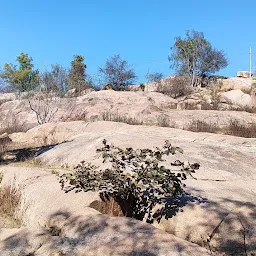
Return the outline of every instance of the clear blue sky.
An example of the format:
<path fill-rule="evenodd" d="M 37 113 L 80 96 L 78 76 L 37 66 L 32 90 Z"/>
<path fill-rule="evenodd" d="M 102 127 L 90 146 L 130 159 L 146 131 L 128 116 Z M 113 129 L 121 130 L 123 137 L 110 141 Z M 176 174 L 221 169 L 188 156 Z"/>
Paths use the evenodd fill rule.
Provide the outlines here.
<path fill-rule="evenodd" d="M 256 54 L 256 0 L 239 1 L 231 0 L 185 0 L 181 1 L 163 0 L 110 0 L 106 1 L 100 0 L 22 0 L 2 0 L 0 8 L 0 26 L 1 30 L 0 49 L 0 68 L 6 62 L 15 62 L 15 58 L 22 51 L 33 57 L 35 66 L 41 70 L 49 68 L 50 64 L 59 63 L 68 68 L 73 55 L 80 54 L 85 55 L 85 61 L 88 67 L 87 72 L 91 74 L 97 73 L 98 67 L 103 66 L 107 58 L 114 54 L 118 54 L 132 64 L 139 78 L 137 82 L 143 82 L 146 72 L 162 72 L 165 76 L 173 74 L 173 70 L 169 69 L 168 55 L 175 36 L 184 36 L 186 30 L 193 29 L 204 33 L 206 39 L 210 41 L 214 47 L 225 51 L 229 60 L 229 67 L 219 73 L 223 75 L 234 76 L 238 70 L 249 70 L 249 45 Z M 254 55 L 253 68 L 255 67 L 256 55 Z"/>

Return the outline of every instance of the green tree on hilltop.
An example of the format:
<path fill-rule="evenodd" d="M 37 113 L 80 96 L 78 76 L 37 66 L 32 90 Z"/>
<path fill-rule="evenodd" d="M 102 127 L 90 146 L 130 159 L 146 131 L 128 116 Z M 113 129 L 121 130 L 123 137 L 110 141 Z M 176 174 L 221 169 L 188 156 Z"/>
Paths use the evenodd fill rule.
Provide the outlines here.
<path fill-rule="evenodd" d="M 17 56 L 16 60 L 19 64 L 18 69 L 16 65 L 9 63 L 4 64 L 4 68 L 2 73 L 0 75 L 1 79 L 2 77 L 8 85 L 11 86 L 14 91 L 21 91 L 19 92 L 29 91 L 35 89 L 38 85 L 39 81 L 38 76 L 39 73 L 38 70 L 33 70 L 34 66 L 32 62 L 33 61 L 32 57 L 29 57 L 28 54 L 22 52 L 19 56 Z"/>
<path fill-rule="evenodd" d="M 118 55 L 114 55 L 109 58 L 106 62 L 104 67 L 100 67 L 99 70 L 100 73 L 103 77 L 105 84 L 110 84 L 114 90 L 126 90 L 126 88 L 134 83 L 137 77 L 134 70 L 127 60 L 123 60 L 119 54 Z"/>
<path fill-rule="evenodd" d="M 175 69 L 178 74 L 188 77 L 190 82 L 190 86 L 198 86 L 196 79 L 198 77 L 202 78 L 202 77 L 210 75 L 218 71 L 223 68 L 227 67 L 228 62 L 223 51 L 217 50 L 213 48 L 209 41 L 205 38 L 203 32 L 193 31 L 187 31 L 186 36 L 183 40 L 181 37 L 176 37 L 174 45 L 171 48 L 172 53 L 168 58 L 171 63 L 170 67 Z"/>
<path fill-rule="evenodd" d="M 71 61 L 71 67 L 68 78 L 68 85 L 69 89 L 71 89 L 75 88 L 79 93 L 84 89 L 86 88 L 86 73 L 85 71 L 87 67 L 85 63 L 84 65 L 84 56 L 80 55 L 74 55 L 74 59 L 75 60 Z"/>

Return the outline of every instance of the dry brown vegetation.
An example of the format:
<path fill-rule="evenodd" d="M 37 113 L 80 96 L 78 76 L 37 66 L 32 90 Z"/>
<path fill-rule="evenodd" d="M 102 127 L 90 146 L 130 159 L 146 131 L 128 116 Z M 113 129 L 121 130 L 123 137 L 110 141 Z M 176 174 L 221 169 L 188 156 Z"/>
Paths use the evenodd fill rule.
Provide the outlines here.
<path fill-rule="evenodd" d="M 107 121 L 119 122 L 126 123 L 132 125 L 143 125 L 143 120 L 135 117 L 129 117 L 125 115 L 122 115 L 118 113 L 104 112 L 102 115 L 102 120 Z"/>
<path fill-rule="evenodd" d="M 170 120 L 169 116 L 165 114 L 161 114 L 157 116 L 157 119 L 155 124 L 154 124 L 144 121 L 142 117 L 130 117 L 126 115 L 116 112 L 106 111 L 99 115 L 88 117 L 87 118 L 87 113 L 83 113 L 69 119 L 71 121 L 84 121 L 89 122 L 102 121 L 100 120 L 106 121 L 119 122 L 128 124 L 133 125 L 154 125 L 162 127 L 168 127 L 173 128 L 177 127 L 175 122 Z"/>
<path fill-rule="evenodd" d="M 186 130 L 196 132 L 203 132 L 216 133 L 220 130 L 217 125 L 216 123 L 208 123 L 204 121 L 196 120 L 194 120 L 189 123 L 188 127 L 184 128 Z"/>
<path fill-rule="evenodd" d="M 256 138 L 256 124 L 254 123 L 245 125 L 240 123 L 236 120 L 230 120 L 229 125 L 221 129 L 218 124 L 213 122 L 208 123 L 204 121 L 196 120 L 192 120 L 187 127 L 183 129 L 195 132 L 199 132 L 218 133 L 241 137 L 252 138 Z M 129 118 L 129 117 L 116 114 L 111 114 L 108 112 L 103 113 L 103 121 L 110 121 L 126 123 L 132 125 L 150 125 L 145 123 L 141 120 L 135 118 Z M 158 116 L 156 125 L 162 127 L 167 127 L 174 128 L 176 127 L 175 122 L 170 122 L 169 116 L 163 114 Z"/>
<path fill-rule="evenodd" d="M 117 122 L 126 123 L 132 125 L 144 125 L 143 120 L 135 117 L 130 117 L 126 115 L 118 113 L 119 112 L 104 111 L 102 114 L 88 117 L 87 116 L 88 113 L 85 112 L 77 115 L 73 117 L 68 119 L 70 121 L 84 121 L 89 122 L 102 121 L 100 120 L 107 121 Z"/>
<path fill-rule="evenodd" d="M 0 227 L 2 226 L 7 227 L 5 226 L 17 227 L 21 226 L 21 219 L 17 217 L 17 211 L 19 208 L 21 201 L 21 188 L 19 187 L 17 188 L 15 184 L 13 183 L 8 185 L 0 186 Z M 0 172 L 0 182 L 2 179 L 2 175 Z"/>
<path fill-rule="evenodd" d="M 26 132 L 29 128 L 29 127 L 25 125 L 25 121 L 22 123 L 18 120 L 17 115 L 17 113 L 15 114 L 10 111 L 7 115 L 5 119 L 6 120 L 0 120 L 3 125 L 4 126 L 0 127 L 0 135 L 4 133 L 10 134 L 13 133 L 22 132 Z"/>
<path fill-rule="evenodd" d="M 219 104 L 221 103 L 216 101 L 212 103 L 205 102 L 207 101 L 203 101 L 199 103 L 195 102 L 184 102 L 183 109 L 186 110 L 199 110 L 198 104 L 199 105 L 201 106 L 200 110 L 212 110 L 225 111 L 226 109 L 222 108 L 224 107 Z M 234 107 L 231 105 L 230 104 L 227 108 L 227 110 L 232 111 L 242 111 L 250 113 L 256 113 L 256 107 L 244 106 L 238 106 Z"/>
<path fill-rule="evenodd" d="M 7 136 L 1 137 L 0 138 L 0 155 L 4 153 L 7 149 L 9 144 L 11 143 L 11 139 L 6 135 L 8 134 L 4 134 L 1 136 L 5 135 Z"/>
<path fill-rule="evenodd" d="M 168 115 L 162 114 L 158 116 L 157 119 L 157 126 L 163 127 L 167 127 L 174 128 L 176 127 L 176 123 L 175 121 L 171 121 Z"/>
<path fill-rule="evenodd" d="M 256 124 L 252 123 L 247 125 L 241 124 L 236 120 L 230 120 L 229 125 L 223 128 L 219 127 L 218 123 L 214 123 L 210 122 L 210 123 L 200 120 L 193 120 L 187 126 L 182 129 L 195 132 L 202 132 L 217 133 L 249 138 L 256 138 Z M 108 111 L 106 111 L 101 115 L 97 116 L 93 116 L 89 118 L 86 117 L 86 114 L 78 115 L 71 120 L 76 121 L 80 120 L 87 121 L 98 121 L 100 120 L 126 123 L 132 125 L 154 125 L 164 127 L 176 128 L 176 123 L 170 120 L 168 115 L 164 114 L 161 114 L 158 116 L 155 124 L 148 123 L 141 118 L 137 117 L 129 117 L 125 115 Z M 187 103 L 186 109 L 192 110 L 196 109 L 195 104 Z M 213 105 L 206 103 L 204 106 L 205 109 L 210 110 L 216 109 Z M 248 112 L 250 108 L 246 108 Z"/>
<path fill-rule="evenodd" d="M 194 132 L 200 132 L 217 133 L 235 136 L 239 137 L 252 138 L 256 138 L 256 123 L 247 124 L 247 125 L 242 124 L 237 120 L 230 120 L 229 125 L 225 127 L 221 128 L 219 127 L 217 123 L 208 123 L 204 121 L 198 120 L 192 120 L 187 127 L 184 127 L 185 130 L 193 131 Z"/>
<path fill-rule="evenodd" d="M 162 93 L 171 97 L 176 98 L 182 96 L 188 95 L 192 93 L 192 89 L 189 85 L 189 82 L 187 78 L 185 77 L 179 76 L 175 76 L 175 77 L 165 80 L 163 84 L 160 80 L 160 82 L 158 82 L 157 91 L 158 92 Z"/>
<path fill-rule="evenodd" d="M 243 106 L 239 106 L 239 108 L 233 108 L 232 106 L 230 110 L 238 111 L 242 111 L 250 113 L 256 113 L 256 107 Z"/>
<path fill-rule="evenodd" d="M 230 120 L 229 126 L 228 126 L 226 130 L 226 134 L 236 136 L 250 138 L 256 138 L 256 123 L 252 123 L 247 125 L 240 124 L 237 120 Z"/>

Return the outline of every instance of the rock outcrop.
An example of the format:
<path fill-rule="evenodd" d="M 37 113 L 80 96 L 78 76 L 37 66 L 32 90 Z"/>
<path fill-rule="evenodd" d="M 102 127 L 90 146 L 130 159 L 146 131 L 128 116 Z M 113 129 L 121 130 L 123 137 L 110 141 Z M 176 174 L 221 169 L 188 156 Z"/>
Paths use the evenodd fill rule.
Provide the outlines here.
<path fill-rule="evenodd" d="M 140 148 L 159 146 L 167 139 L 174 145 L 180 146 L 184 149 L 185 155 L 174 156 L 174 159 L 188 160 L 192 162 L 199 162 L 201 166 L 195 175 L 195 179 L 186 180 L 187 190 L 192 197 L 185 198 L 186 203 L 183 211 L 167 221 L 163 219 L 160 224 L 154 223 L 157 227 L 184 239 L 203 245 L 203 241 L 207 241 L 208 237 L 212 234 L 210 241 L 211 246 L 225 250 L 229 250 L 233 247 L 235 251 L 243 250 L 242 224 L 246 226 L 248 250 L 252 250 L 256 242 L 255 229 L 256 221 L 255 188 L 256 168 L 256 138 L 249 139 L 216 134 L 196 133 L 169 128 L 134 126 L 105 122 L 88 124 L 82 134 L 78 134 L 67 142 L 55 147 L 40 156 L 41 161 L 50 164 L 59 166 L 66 162 L 74 165 L 82 160 L 90 161 L 99 166 L 100 162 L 95 152 L 105 138 L 116 146 Z"/>
<path fill-rule="evenodd" d="M 220 81 L 222 85 L 221 86 L 221 90 L 227 91 L 230 90 L 249 88 L 252 86 L 252 80 L 250 78 L 232 77 L 230 78 L 226 79 L 222 79 L 218 80 Z"/>
<path fill-rule="evenodd" d="M 252 104 L 253 107 L 256 108 L 256 88 L 253 88 L 251 92 Z"/>
<path fill-rule="evenodd" d="M 15 176 L 15 181 L 22 189 L 22 207 L 21 211 L 25 227 L 18 229 L 1 229 L 0 234 L 0 255 L 9 256 L 30 255 L 43 256 L 56 255 L 82 256 L 86 255 L 97 256 L 142 255 L 167 256 L 171 255 L 176 256 L 189 256 L 208 255 L 207 250 L 197 245 L 157 229 L 151 225 L 130 218 L 120 217 L 110 217 L 106 215 L 99 214 L 96 210 L 88 207 L 91 202 L 98 199 L 98 195 L 92 192 L 86 193 L 64 193 L 61 189 L 56 176 L 51 173 L 51 170 L 45 170 L 36 168 L 14 167 L 1 167 L 0 171 L 4 173 L 4 178 L 1 184 L 8 184 Z"/>
<path fill-rule="evenodd" d="M 59 144 L 49 148 L 37 158 L 45 166 L 43 169 L 22 167 L 4 166 L 0 167 L 0 172 L 4 173 L 2 184 L 8 184 L 15 176 L 15 182 L 21 186 L 23 199 L 21 211 L 26 228 L 15 230 L 0 230 L 0 255 L 17 255 L 22 252 L 30 253 L 34 250 L 39 255 L 52 255 L 58 251 L 65 252 L 69 255 L 81 255 L 85 252 L 89 255 L 108 255 L 116 255 L 143 252 L 153 255 L 207 255 L 206 249 L 183 240 L 187 240 L 203 246 L 204 242 L 215 248 L 225 251 L 233 249 L 238 252 L 244 249 L 244 242 L 243 232 L 246 232 L 247 251 L 252 253 L 256 242 L 255 230 L 256 210 L 255 199 L 256 157 L 256 138 L 249 139 L 216 134 L 196 133 L 176 129 L 159 127 L 130 125 L 113 122 L 99 122 L 90 123 L 80 122 L 47 124 L 34 128 L 26 133 L 14 134 L 11 138 L 15 141 L 31 137 L 36 138 L 45 132 L 48 134 L 55 129 Z M 196 179 L 188 179 L 183 210 L 167 221 L 163 219 L 159 224 L 155 222 L 155 226 L 171 234 L 164 233 L 147 224 L 125 218 L 107 217 L 88 207 L 90 203 L 98 198 L 97 194 L 91 192 L 74 194 L 73 192 L 66 194 L 62 191 L 52 170 L 65 171 L 60 167 L 64 165 L 71 167 L 84 160 L 100 166 L 101 162 L 95 150 L 100 147 L 103 138 L 120 147 L 147 148 L 162 145 L 167 138 L 174 145 L 182 147 L 186 153 L 173 156 L 171 160 L 177 159 L 200 163 L 201 167 L 194 175 Z M 57 237 L 53 237 L 54 229 L 58 233 Z M 152 244 L 159 244 L 157 248 Z"/>
<path fill-rule="evenodd" d="M 227 92 L 222 93 L 222 97 L 221 102 L 224 103 L 229 103 L 232 105 L 237 105 L 245 107 L 252 107 L 253 105 L 253 100 L 251 96 L 251 95 L 244 93 L 239 89 L 235 90 L 231 90 Z"/>
<path fill-rule="evenodd" d="M 238 71 L 237 73 L 237 77 L 248 78 L 250 78 L 250 72 L 246 71 Z"/>
<path fill-rule="evenodd" d="M 111 90 L 92 92 L 76 98 L 65 98 L 61 99 L 60 105 L 56 114 L 50 121 L 54 122 L 79 120 L 90 121 L 97 121 L 102 120 L 111 121 L 126 122 L 136 124 L 157 125 L 161 126 L 160 119 L 165 118 L 172 127 L 175 122 L 176 127 L 182 128 L 195 119 L 210 121 L 215 123 L 218 122 L 221 126 L 228 123 L 231 118 L 237 119 L 242 123 L 249 119 L 255 122 L 256 116 L 249 113 L 241 113 L 233 111 L 203 111 L 194 109 L 204 109 L 202 104 L 206 103 L 210 105 L 212 101 L 210 96 L 206 93 L 211 93 L 206 90 L 204 99 L 200 98 L 197 93 L 185 98 L 174 99 L 166 95 L 155 92 L 130 92 L 132 91 L 119 92 Z M 3 103 L 0 107 L 0 119 L 2 127 L 12 124 L 17 125 L 23 130 L 27 127 L 38 126 L 36 115 L 29 107 L 26 101 L 18 100 Z M 250 95 L 241 96 L 239 102 L 247 104 L 250 100 Z M 227 110 L 233 105 L 223 104 L 220 109 Z M 231 93 L 227 92 L 228 96 Z"/>

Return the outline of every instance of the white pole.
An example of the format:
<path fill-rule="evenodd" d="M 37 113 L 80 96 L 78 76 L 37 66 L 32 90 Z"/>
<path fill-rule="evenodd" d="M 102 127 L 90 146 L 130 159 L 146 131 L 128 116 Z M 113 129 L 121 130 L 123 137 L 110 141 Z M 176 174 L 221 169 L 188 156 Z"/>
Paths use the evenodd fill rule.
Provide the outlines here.
<path fill-rule="evenodd" d="M 250 46 L 250 53 L 249 51 L 250 59 L 250 79 L 252 76 L 252 50 Z"/>
<path fill-rule="evenodd" d="M 148 90 L 149 84 L 148 86 L 149 81 L 147 81 L 147 92 L 148 94 Z M 149 74 L 149 67 L 148 70 L 147 74 Z"/>

